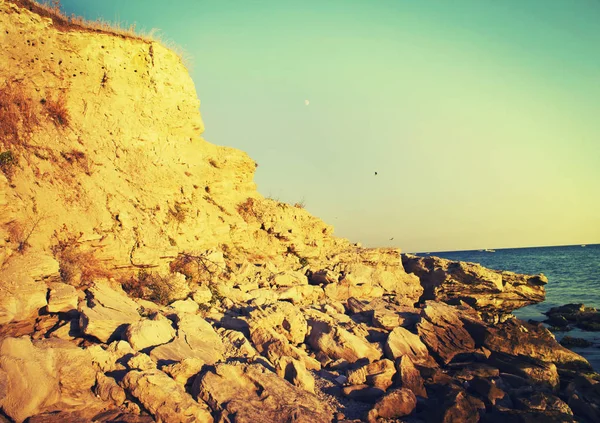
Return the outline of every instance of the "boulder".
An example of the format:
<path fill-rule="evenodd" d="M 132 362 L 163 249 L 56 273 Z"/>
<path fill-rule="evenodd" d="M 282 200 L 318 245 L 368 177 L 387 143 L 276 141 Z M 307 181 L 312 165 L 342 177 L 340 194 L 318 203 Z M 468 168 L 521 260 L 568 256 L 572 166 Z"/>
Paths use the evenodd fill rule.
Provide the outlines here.
<path fill-rule="evenodd" d="M 430 350 L 441 363 L 448 364 L 458 354 L 467 353 L 471 353 L 475 351 L 475 343 L 473 339 L 464 327 L 460 317 L 459 311 L 452 307 L 442 303 L 427 301 L 425 307 L 422 311 L 422 319 L 417 325 L 417 329 L 420 337 Z"/>
<path fill-rule="evenodd" d="M 94 387 L 94 393 L 104 401 L 109 401 L 113 402 L 117 406 L 121 406 L 125 402 L 126 398 L 126 394 L 123 388 L 117 384 L 114 378 L 106 376 L 106 375 L 100 372 L 96 376 L 96 383 Z"/>
<path fill-rule="evenodd" d="M 237 423 L 276 423 L 286 421 L 291 421 L 301 423 L 330 423 L 333 417 L 333 411 L 328 404 L 321 402 L 316 396 L 290 384 L 259 364 L 241 364 L 217 364 L 214 369 L 198 376 L 194 382 L 192 392 L 195 398 L 206 401 L 215 412 L 220 412 L 223 420 L 228 418 Z"/>
<path fill-rule="evenodd" d="M 94 395 L 91 390 L 96 381 L 96 372 L 92 365 L 92 360 L 89 353 L 66 341 L 54 338 L 32 342 L 28 336 L 19 338 L 6 338 L 0 341 L 0 406 L 5 414 L 17 422 L 22 422 L 31 416 L 59 408 L 64 411 L 84 411 L 88 417 L 92 417 L 106 405 Z"/>
<path fill-rule="evenodd" d="M 47 304 L 47 288 L 43 280 L 59 276 L 59 264 L 54 258 L 42 252 L 31 249 L 23 254 L 13 254 L 2 266 L 0 270 L 0 325 L 15 321 L 25 320 L 34 316 Z"/>
<path fill-rule="evenodd" d="M 138 400 L 154 417 L 158 421 L 173 423 L 187 423 L 191 422 L 206 423 L 212 423 L 213 419 L 209 408 L 202 401 L 197 402 L 187 393 L 181 385 L 159 370 L 154 369 L 143 371 L 131 371 L 126 374 L 120 384 L 127 392 Z"/>
<path fill-rule="evenodd" d="M 282 357 L 277 364 L 276 370 L 278 375 L 288 381 L 293 385 L 313 394 L 315 393 L 315 381 L 313 377 L 306 367 L 303 361 L 298 360 L 288 357 Z"/>
<path fill-rule="evenodd" d="M 262 309 L 258 308 L 250 313 L 249 323 L 250 333 L 261 327 L 275 332 L 284 336 L 290 342 L 295 345 L 303 343 L 307 333 L 307 322 L 299 308 L 288 302 L 281 301 L 269 305 Z"/>
<path fill-rule="evenodd" d="M 154 314 L 150 319 L 142 319 L 130 325 L 126 331 L 124 337 L 135 350 L 139 351 L 149 347 L 165 344 L 170 341 L 175 337 L 176 333 L 171 324 L 170 320 L 159 314 Z"/>
<path fill-rule="evenodd" d="M 592 370 L 589 362 L 581 356 L 560 345 L 549 331 L 540 325 L 534 325 L 516 319 L 512 319 L 500 324 L 486 328 L 483 343 L 490 351 L 516 356 L 530 357 L 548 363 L 554 363 L 558 366 L 571 369 Z"/>
<path fill-rule="evenodd" d="M 199 306 L 197 302 L 189 298 L 185 300 L 179 300 L 172 302 L 168 307 L 173 310 L 177 313 L 187 313 L 194 314 L 198 312 Z"/>
<path fill-rule="evenodd" d="M 382 353 L 377 346 L 368 342 L 364 337 L 356 335 L 341 327 L 328 319 L 323 319 L 313 315 L 308 320 L 310 331 L 306 341 L 314 350 L 323 352 L 330 360 L 343 359 L 352 364 L 363 357 L 371 362 L 381 359 Z"/>
<path fill-rule="evenodd" d="M 417 403 L 415 395 L 411 390 L 403 388 L 399 388 L 390 391 L 377 401 L 374 407 L 368 414 L 368 419 L 369 423 L 377 423 L 378 418 L 387 419 L 394 419 L 410 415 L 415 410 Z"/>
<path fill-rule="evenodd" d="M 178 317 L 177 324 L 178 328 L 176 337 L 173 341 L 153 348 L 150 352 L 150 356 L 159 363 L 170 364 L 184 360 L 186 358 L 197 358 L 202 360 L 207 364 L 212 364 L 222 359 L 225 349 L 222 341 L 211 325 L 199 316 L 190 314 L 183 314 Z"/>
<path fill-rule="evenodd" d="M 413 363 L 415 363 L 430 366 L 435 365 L 435 362 L 429 354 L 429 352 L 426 346 L 421 340 L 418 335 L 414 334 L 402 327 L 397 327 L 389 334 L 384 347 L 385 354 L 388 359 L 395 361 L 404 356 L 409 357 Z"/>
<path fill-rule="evenodd" d="M 383 359 L 372 363 L 366 364 L 358 368 L 348 371 L 348 383 L 354 385 L 367 384 L 385 391 L 392 385 L 392 379 L 396 372 L 393 360 Z"/>
<path fill-rule="evenodd" d="M 137 322 L 140 318 L 138 311 L 138 305 L 132 300 L 120 288 L 112 287 L 106 282 L 95 282 L 87 291 L 88 296 L 87 303 L 80 304 L 80 326 L 83 333 L 95 337 L 105 344 L 110 339 L 121 335 L 128 325 Z"/>
<path fill-rule="evenodd" d="M 55 282 L 48 285 L 49 289 L 47 311 L 50 313 L 68 312 L 72 310 L 77 310 L 79 298 L 77 291 L 73 286 L 63 283 Z"/>
<path fill-rule="evenodd" d="M 408 355 L 405 355 L 400 358 L 397 365 L 397 369 L 399 376 L 398 378 L 399 386 L 403 388 L 409 389 L 416 395 L 427 399 L 427 393 L 424 385 L 424 381 L 420 373 L 416 368 Z"/>
<path fill-rule="evenodd" d="M 346 386 L 342 389 L 342 393 L 349 399 L 358 401 L 366 403 L 374 403 L 385 394 L 384 390 L 364 384 L 360 385 L 354 385 Z"/>
<path fill-rule="evenodd" d="M 161 370 L 171 376 L 174 380 L 182 385 L 186 385 L 194 375 L 195 377 L 201 370 L 205 363 L 201 360 L 197 358 L 186 358 L 180 362 L 165 366 Z"/>

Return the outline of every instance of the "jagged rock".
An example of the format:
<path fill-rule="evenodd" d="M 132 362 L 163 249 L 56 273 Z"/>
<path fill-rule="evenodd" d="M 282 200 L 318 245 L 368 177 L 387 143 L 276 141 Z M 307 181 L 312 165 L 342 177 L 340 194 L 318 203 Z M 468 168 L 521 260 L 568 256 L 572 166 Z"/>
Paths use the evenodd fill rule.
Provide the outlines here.
<path fill-rule="evenodd" d="M 157 364 L 146 354 L 138 352 L 127 360 L 127 365 L 129 369 L 134 370 L 142 370 L 140 371 L 155 369 Z"/>
<path fill-rule="evenodd" d="M 311 357 L 303 350 L 291 344 L 283 335 L 276 332 L 272 329 L 259 326 L 252 329 L 252 341 L 258 352 L 268 358 L 270 362 L 277 364 L 283 358 L 290 357 L 302 361 L 307 368 L 313 370 L 319 370 L 322 365 L 318 361 Z"/>
<path fill-rule="evenodd" d="M 259 354 L 258 353 L 245 336 L 240 332 L 235 330 L 225 329 L 226 330 L 220 329 L 219 334 L 221 335 L 227 356 L 234 357 L 252 358 Z"/>
<path fill-rule="evenodd" d="M 494 381 L 485 378 L 475 377 L 469 383 L 469 387 L 471 391 L 477 393 L 481 397 L 488 401 L 491 405 L 496 405 L 497 401 L 504 399 L 510 401 L 510 399 L 507 394 L 494 383 Z M 510 408 L 512 408 L 512 403 L 510 403 Z"/>
<path fill-rule="evenodd" d="M 186 385 L 194 375 L 198 374 L 204 365 L 205 363 L 201 360 L 197 358 L 186 358 L 180 362 L 166 366 L 164 366 L 161 370 L 171 376 L 174 380 L 182 385 Z"/>
<path fill-rule="evenodd" d="M 135 355 L 136 351 L 132 349 L 128 342 L 124 341 L 113 341 L 107 348 L 100 345 L 94 345 L 86 349 L 91 355 L 92 362 L 100 369 L 104 372 L 108 372 L 120 370 L 124 370 L 125 368 L 123 361 L 125 361 L 129 358 Z"/>
<path fill-rule="evenodd" d="M 480 421 L 480 414 L 479 410 L 485 411 L 485 405 L 479 400 L 467 394 L 464 390 L 457 388 L 452 388 L 445 396 L 443 401 L 438 410 L 432 410 L 432 414 L 438 416 L 431 421 L 438 421 L 446 423 L 476 423 Z"/>
<path fill-rule="evenodd" d="M 32 254 L 18 254 L 12 256 L 0 271 L 0 325 L 15 321 L 25 320 L 38 314 L 39 310 L 46 306 L 47 287 L 41 280 L 46 277 L 53 275 L 58 275 L 58 263 L 53 258 L 43 254 Z"/>
<path fill-rule="evenodd" d="M 138 399 L 143 406 L 154 416 L 157 421 L 179 423 L 197 422 L 202 423 L 212 423 L 213 419 L 209 409 L 203 402 L 197 402 L 176 382 L 164 373 L 155 369 L 143 371 L 131 371 L 126 374 L 120 384 L 129 394 Z"/>
<path fill-rule="evenodd" d="M 352 400 L 369 403 L 373 403 L 383 396 L 386 392 L 384 390 L 364 384 L 360 385 L 353 385 L 347 386 L 342 389 L 343 394 L 348 398 Z"/>
<path fill-rule="evenodd" d="M 374 407 L 368 414 L 368 419 L 369 423 L 377 423 L 378 418 L 387 419 L 394 419 L 410 415 L 415 410 L 417 403 L 415 395 L 411 390 L 403 388 L 399 388 L 390 391 L 377 401 Z"/>
<path fill-rule="evenodd" d="M 304 362 L 288 357 L 282 357 L 278 362 L 276 368 L 277 374 L 295 386 L 313 394 L 315 393 L 315 381 L 313 377 L 307 369 Z"/>
<path fill-rule="evenodd" d="M 200 305 L 204 305 L 210 303 L 210 302 L 212 298 L 212 293 L 210 289 L 206 286 L 198 286 L 192 293 L 192 298 L 196 303 Z"/>
<path fill-rule="evenodd" d="M 365 358 L 370 361 L 375 361 L 381 358 L 382 352 L 375 345 L 370 343 L 364 338 L 356 335 L 340 327 L 326 318 L 320 318 L 314 313 L 308 320 L 310 331 L 306 341 L 314 350 L 323 352 L 328 357 L 333 360 L 342 359 L 352 363 L 362 358 Z"/>
<path fill-rule="evenodd" d="M 409 389 L 416 395 L 427 399 L 427 393 L 424 385 L 424 381 L 420 373 L 416 368 L 408 355 L 403 355 L 400 359 L 397 365 L 397 369 L 399 376 L 398 378 L 400 387 Z"/>
<path fill-rule="evenodd" d="M 421 257 L 403 254 L 402 261 L 407 272 L 413 273 L 419 277 L 424 289 L 423 300 L 436 300 L 454 304 L 462 300 L 484 314 L 495 315 L 510 312 L 518 308 L 543 301 L 545 297 L 544 285 L 548 282 L 544 275 L 531 276 L 493 270 L 482 267 L 478 264 L 452 261 L 432 256 Z"/>
<path fill-rule="evenodd" d="M 491 327 L 486 327 L 483 343 L 489 350 L 515 356 L 522 356 L 529 357 L 549 363 L 554 363 L 560 367 L 585 370 L 592 369 L 587 360 L 575 353 L 560 345 L 549 331 L 541 326 L 529 324 L 516 319 L 511 319 L 501 324 Z"/>
<path fill-rule="evenodd" d="M 112 401 L 115 405 L 120 406 L 125 402 L 126 398 L 126 394 L 123 388 L 117 384 L 114 378 L 107 376 L 100 372 L 96 376 L 96 383 L 94 387 L 94 393 L 104 401 Z"/>
<path fill-rule="evenodd" d="M 475 342 L 465 328 L 456 309 L 443 303 L 438 303 L 427 301 L 426 306 L 422 312 L 422 320 L 417 325 L 418 332 L 422 340 L 437 358 L 444 364 L 449 363 L 457 354 L 466 353 L 471 353 L 475 351 Z"/>
<path fill-rule="evenodd" d="M 68 312 L 72 310 L 77 310 L 79 298 L 75 287 L 64 283 L 52 283 L 48 285 L 49 289 L 47 311 L 51 313 Z"/>
<path fill-rule="evenodd" d="M 556 364 L 545 362 L 524 356 L 515 357 L 510 355 L 494 354 L 489 361 L 493 366 L 498 368 L 501 372 L 508 373 L 519 376 L 526 379 L 530 385 L 540 386 L 549 388 L 553 390 L 557 389 L 560 382 Z"/>
<path fill-rule="evenodd" d="M 347 278 L 343 278 L 340 282 L 326 285 L 324 289 L 324 293 L 326 298 L 331 301 L 345 301 L 352 297 L 354 298 L 369 299 L 379 298 L 385 293 L 384 289 L 378 286 L 374 286 L 370 283 L 366 284 L 357 285 Z"/>
<path fill-rule="evenodd" d="M 220 412 L 224 419 L 230 416 L 235 418 L 235 423 L 254 423 L 258 422 L 271 423 L 276 423 L 284 421 L 292 421 L 300 423 L 329 423 L 333 416 L 333 410 L 325 403 L 319 401 L 317 397 L 299 388 L 295 387 L 258 364 L 217 364 L 214 369 L 198 376 L 194 382 L 192 389 L 193 397 L 206 401 L 215 412 Z"/>
<path fill-rule="evenodd" d="M 153 348 L 150 352 L 150 357 L 159 363 L 164 362 L 179 362 L 186 358 L 197 358 L 202 360 L 208 364 L 212 364 L 222 359 L 225 349 L 221 339 L 210 324 L 197 315 L 183 314 L 178 317 L 177 325 L 178 327 L 177 334 L 174 340 L 166 344 Z"/>
<path fill-rule="evenodd" d="M 278 287 L 290 287 L 298 285 L 307 285 L 308 281 L 307 277 L 303 273 L 296 271 L 285 271 L 274 275 L 271 280 L 272 284 Z"/>
<path fill-rule="evenodd" d="M 84 334 L 93 336 L 102 342 L 106 343 L 110 339 L 118 335 L 130 324 L 137 322 L 140 318 L 137 304 L 128 297 L 122 290 L 110 287 L 107 282 L 97 282 L 87 290 L 88 294 L 87 304 L 80 304 L 80 325 Z"/>
<path fill-rule="evenodd" d="M 426 346 L 421 340 L 418 335 L 413 334 L 403 327 L 397 327 L 390 333 L 384 347 L 386 357 L 395 361 L 404 356 L 410 357 L 411 361 L 414 363 L 426 365 L 435 365 L 435 362 L 429 354 L 429 352 Z"/>
<path fill-rule="evenodd" d="M 548 393 L 542 392 L 533 392 L 528 395 L 520 396 L 514 400 L 515 408 L 523 410 L 555 411 L 564 414 L 573 415 L 572 410 L 564 401 L 557 397 Z"/>
<path fill-rule="evenodd" d="M 178 313 L 189 313 L 194 314 L 198 312 L 199 308 L 198 303 L 193 300 L 189 298 L 185 300 L 178 300 L 171 303 L 169 307 L 174 310 Z"/>
<path fill-rule="evenodd" d="M 130 325 L 125 332 L 124 337 L 135 350 L 139 351 L 146 348 L 164 344 L 170 341 L 175 337 L 176 333 L 171 324 L 170 320 L 159 314 L 154 314 L 150 319 L 142 319 Z"/>
<path fill-rule="evenodd" d="M 295 305 L 304 305 L 317 303 L 320 298 L 324 296 L 324 292 L 323 289 L 317 286 L 307 285 L 300 285 L 287 288 L 280 288 L 276 290 L 278 301 L 291 301 Z"/>
<path fill-rule="evenodd" d="M 386 391 L 388 387 L 392 385 L 392 379 L 396 372 L 393 360 L 384 359 L 367 364 L 348 372 L 348 383 L 355 385 L 367 384 Z"/>
<path fill-rule="evenodd" d="M 554 307 L 545 313 L 548 317 L 546 323 L 556 327 L 567 328 L 567 330 L 570 323 L 586 331 L 600 331 L 600 313 L 595 308 L 587 307 L 583 304 L 568 304 L 558 307 Z"/>
<path fill-rule="evenodd" d="M 32 342 L 28 336 L 20 338 L 6 338 L 0 341 L 0 406 L 7 415 L 19 423 L 31 416 L 53 410 L 58 407 L 66 411 L 85 411 L 89 418 L 105 406 L 101 401 L 96 399 L 91 390 L 96 381 L 96 372 L 93 368 L 90 354 L 66 341 L 51 339 Z"/>
<path fill-rule="evenodd" d="M 272 330 L 282 335 L 293 344 L 297 345 L 303 342 L 306 336 L 307 330 L 307 323 L 301 311 L 293 305 L 287 302 L 278 302 L 268 306 L 263 309 L 256 309 L 250 313 L 249 325 L 251 334 L 256 328 L 260 327 Z"/>

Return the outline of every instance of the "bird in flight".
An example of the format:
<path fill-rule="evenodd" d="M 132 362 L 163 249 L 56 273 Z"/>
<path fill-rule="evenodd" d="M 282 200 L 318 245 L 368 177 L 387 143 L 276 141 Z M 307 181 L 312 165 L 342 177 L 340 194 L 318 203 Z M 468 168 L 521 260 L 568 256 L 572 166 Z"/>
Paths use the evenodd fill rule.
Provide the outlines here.
<path fill-rule="evenodd" d="M 395 239 L 394 238 L 393 236 L 391 239 L 390 237 L 390 241 Z"/>
<path fill-rule="evenodd" d="M 377 176 L 378 174 L 377 170 L 376 172 L 375 170 L 374 175 Z"/>

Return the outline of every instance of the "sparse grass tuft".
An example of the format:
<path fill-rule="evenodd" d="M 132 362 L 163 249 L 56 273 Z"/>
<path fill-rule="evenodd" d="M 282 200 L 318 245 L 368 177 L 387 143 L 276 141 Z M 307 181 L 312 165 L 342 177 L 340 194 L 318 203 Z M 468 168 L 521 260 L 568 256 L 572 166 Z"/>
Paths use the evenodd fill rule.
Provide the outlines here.
<path fill-rule="evenodd" d="M 0 153 L 0 169 L 6 176 L 10 180 L 14 173 L 14 167 L 17 165 L 18 161 L 14 154 L 10 150 Z"/>
<path fill-rule="evenodd" d="M 0 141 L 7 149 L 25 144 L 29 136 L 39 123 L 32 99 L 27 96 L 20 84 L 12 83 L 6 83 L 0 90 Z"/>
<path fill-rule="evenodd" d="M 179 223 L 183 223 L 185 221 L 187 213 L 187 208 L 186 208 L 184 203 L 175 201 L 174 206 L 169 208 L 169 214 L 175 221 Z"/>
<path fill-rule="evenodd" d="M 109 278 L 114 275 L 106 266 L 106 264 L 102 262 L 95 256 L 93 251 L 85 251 L 76 236 L 68 236 L 58 240 L 57 244 L 52 248 L 52 252 L 59 263 L 59 270 L 61 278 L 64 282 L 75 286 L 88 285 L 97 278 Z"/>
<path fill-rule="evenodd" d="M 151 272 L 145 269 L 140 269 L 138 273 L 122 283 L 123 289 L 131 296 L 151 301 L 162 305 L 166 305 L 177 299 L 182 298 L 178 294 L 181 287 L 174 284 L 173 275 L 164 276 L 154 272 Z"/>
<path fill-rule="evenodd" d="M 44 105 L 48 114 L 48 115 L 55 125 L 57 127 L 69 127 L 70 117 L 68 109 L 66 105 L 66 101 L 64 95 L 60 95 L 56 101 L 48 99 L 44 102 Z"/>
<path fill-rule="evenodd" d="M 257 218 L 255 207 L 255 201 L 252 197 L 248 197 L 246 201 L 237 205 L 237 210 L 241 217 L 247 222 L 249 221 L 251 217 Z"/>
<path fill-rule="evenodd" d="M 305 207 L 305 201 L 303 198 L 300 202 L 296 202 L 294 205 L 295 208 L 299 208 L 304 209 Z"/>

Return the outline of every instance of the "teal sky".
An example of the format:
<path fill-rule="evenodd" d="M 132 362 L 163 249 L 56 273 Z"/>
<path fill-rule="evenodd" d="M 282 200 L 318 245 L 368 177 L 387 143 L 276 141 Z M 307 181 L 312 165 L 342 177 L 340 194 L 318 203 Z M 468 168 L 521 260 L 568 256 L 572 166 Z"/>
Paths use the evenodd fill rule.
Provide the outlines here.
<path fill-rule="evenodd" d="M 63 0 L 65 12 L 160 31 L 163 37 L 182 47 L 187 53 L 200 101 L 208 141 L 245 150 L 259 163 L 256 179 L 260 193 L 290 203 L 304 201 L 308 210 L 336 227 L 336 234 L 368 246 L 399 246 L 405 251 L 430 251 L 592 243 L 600 243 L 600 0 L 459 0 L 296 1 L 276 0 L 253 1 Z"/>

